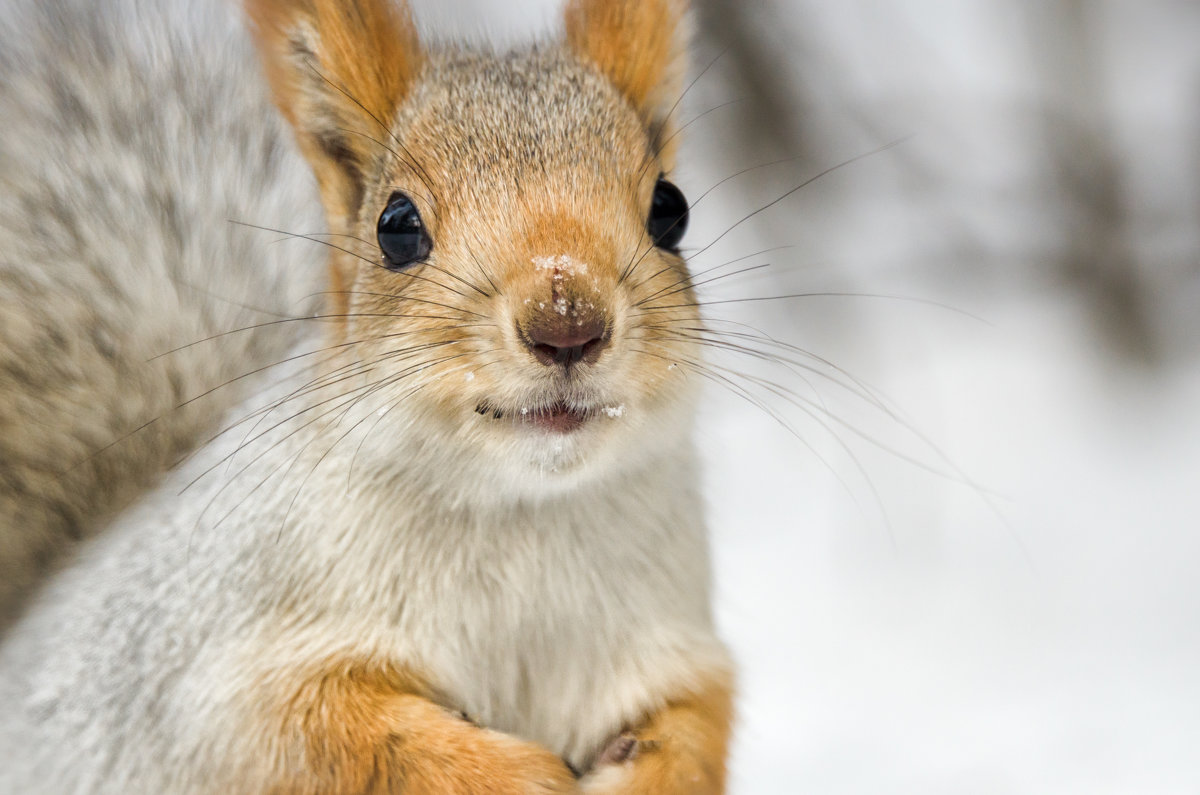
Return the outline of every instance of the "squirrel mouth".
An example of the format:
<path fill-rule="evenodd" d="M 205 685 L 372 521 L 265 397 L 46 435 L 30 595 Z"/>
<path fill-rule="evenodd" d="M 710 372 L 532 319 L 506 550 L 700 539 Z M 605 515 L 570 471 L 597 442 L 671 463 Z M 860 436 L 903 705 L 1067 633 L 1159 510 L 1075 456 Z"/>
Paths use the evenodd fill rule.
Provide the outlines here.
<path fill-rule="evenodd" d="M 508 419 L 520 425 L 524 425 L 552 433 L 564 434 L 577 430 L 598 413 L 598 410 L 571 406 L 564 402 L 560 401 L 549 406 L 534 408 L 522 408 L 517 411 L 506 410 L 493 406 L 485 401 L 478 404 L 475 409 L 478 414 L 498 420 Z M 617 416 L 614 409 L 605 408 L 601 410 L 610 416 Z"/>

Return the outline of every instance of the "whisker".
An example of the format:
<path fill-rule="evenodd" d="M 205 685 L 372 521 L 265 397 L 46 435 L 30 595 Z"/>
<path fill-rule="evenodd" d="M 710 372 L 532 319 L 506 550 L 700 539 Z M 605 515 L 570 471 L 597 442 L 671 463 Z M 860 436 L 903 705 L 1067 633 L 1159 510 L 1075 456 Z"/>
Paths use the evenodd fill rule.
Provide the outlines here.
<path fill-rule="evenodd" d="M 255 313 L 281 319 L 290 318 L 294 316 L 284 314 L 257 306 L 234 300 L 216 293 L 209 289 L 169 273 L 167 277 L 174 283 L 204 295 L 217 301 Z"/>
<path fill-rule="evenodd" d="M 201 344 L 233 334 L 246 332 L 292 322 L 328 320 L 343 320 L 353 318 L 427 319 L 452 321 L 458 318 L 435 315 L 349 312 L 345 313 L 320 314 L 304 317 L 288 318 L 245 326 L 208 336 L 163 352 L 149 358 L 145 362 L 151 362 Z M 438 305 L 450 309 L 455 308 Z"/>
<path fill-rule="evenodd" d="M 373 266 L 382 268 L 383 266 L 371 259 L 356 253 L 344 247 L 319 238 L 327 233 L 320 233 L 316 235 L 308 235 L 295 233 L 279 229 L 227 218 L 228 223 L 259 230 L 287 236 L 291 238 L 305 240 L 316 243 L 346 254 Z"/>
<path fill-rule="evenodd" d="M 261 451 L 235 473 L 228 477 L 217 490 L 209 502 L 210 507 L 253 466 L 269 453 L 308 428 L 360 399 L 359 393 L 380 389 L 383 383 L 394 383 L 414 373 L 419 372 L 442 361 L 448 361 L 468 354 L 458 354 L 417 366 L 389 376 L 384 382 L 363 385 L 307 406 L 258 435 L 253 441 L 258 441 L 274 430 L 315 409 L 324 409 L 301 425 L 291 430 Z M 243 444 L 190 482 L 180 493 L 185 492 L 201 479 L 241 451 Z M 247 499 L 270 478 L 270 474 L 257 484 L 223 516 L 213 526 L 219 526 Z M 197 519 L 197 528 L 207 512 L 207 507 Z M 339 400 L 343 401 L 330 407 L 326 405 Z M 305 445 L 311 444 L 312 438 Z"/>
<path fill-rule="evenodd" d="M 400 398 L 392 401 L 382 412 L 378 413 L 374 424 L 366 432 L 356 448 L 347 471 L 347 490 L 349 490 L 356 464 L 358 455 L 367 438 L 369 438 L 376 424 L 384 418 L 401 399 L 407 400 L 413 392 L 411 391 Z M 473 372 L 477 372 L 502 361 L 502 357 L 480 365 L 470 364 L 462 365 L 440 375 L 443 379 L 465 369 L 469 369 Z M 485 356 L 492 353 L 498 353 L 500 349 L 491 349 L 486 351 L 479 352 L 477 356 Z M 423 384 L 416 389 L 424 388 L 427 384 Z"/>
<path fill-rule="evenodd" d="M 716 306 L 720 305 L 808 298 L 860 298 L 889 300 L 926 305 L 959 315 L 990 326 L 993 324 L 980 317 L 962 309 L 930 299 L 912 296 L 851 292 L 818 291 L 770 296 L 754 296 L 738 298 L 713 300 L 701 300 L 676 304 L 656 305 L 643 313 L 683 308 Z"/>
<path fill-rule="evenodd" d="M 476 255 L 473 248 L 468 244 L 466 247 L 469 254 L 484 277 L 492 288 L 493 294 L 497 296 L 502 295 L 502 292 L 492 279 L 486 268 L 485 268 Z"/>
<path fill-rule="evenodd" d="M 354 361 L 303 385 L 271 405 L 254 413 L 235 424 L 241 424 L 256 414 L 261 414 L 260 418 L 251 428 L 239 449 L 251 441 L 250 437 L 261 423 L 267 419 L 275 410 L 297 399 L 345 381 L 361 377 L 373 371 L 378 364 L 391 359 L 410 357 L 425 351 L 453 344 L 459 344 L 465 340 L 451 340 L 431 342 L 390 351 L 383 352 L 366 361 Z M 295 417 L 285 419 L 263 432 L 263 436 Z"/>
<path fill-rule="evenodd" d="M 767 248 L 729 260 L 693 274 L 685 268 L 682 276 L 674 282 L 665 286 L 658 291 L 635 302 L 635 307 L 646 303 L 665 292 L 669 295 L 675 287 L 682 291 L 695 284 L 695 280 L 715 271 L 760 255 L 795 248 L 791 245 L 784 245 Z M 675 268 L 673 264 L 658 270 L 650 276 L 631 286 L 630 292 L 634 293 L 643 286 L 664 273 L 668 272 Z"/>
<path fill-rule="evenodd" d="M 388 271 L 399 276 L 405 276 L 417 280 L 429 283 L 469 300 L 469 296 L 461 291 L 443 284 L 435 280 L 422 276 L 415 272 L 415 269 L 405 269 L 396 271 Z M 421 263 L 421 267 L 428 267 L 429 263 Z M 468 311 L 457 307 L 449 307 L 463 311 Z M 445 272 L 443 269 L 435 268 L 440 271 Z"/>
<path fill-rule="evenodd" d="M 669 144 L 685 131 L 688 127 L 715 112 L 727 107 L 745 102 L 746 98 L 735 98 L 711 107 L 700 113 L 676 129 L 665 139 L 661 143 L 655 151 L 653 157 L 647 158 L 640 170 L 634 183 L 639 182 L 645 175 L 646 170 Z M 703 73 L 695 79 L 697 80 L 704 74 Z M 683 99 L 683 94 L 677 104 Z"/>
<path fill-rule="evenodd" d="M 378 139 L 360 130 L 338 127 L 337 131 L 362 137 L 378 146 L 393 156 L 400 162 L 412 167 L 414 171 L 418 169 L 416 161 L 410 157 L 403 156 Z M 436 215 L 436 209 L 439 203 L 434 196 L 430 185 L 422 169 L 422 173 L 417 175 L 426 189 L 424 193 L 419 195 L 428 202 Z M 411 187 L 391 186 L 397 189 L 402 189 L 407 192 L 411 192 Z M 389 134 L 398 144 L 399 142 L 389 130 Z M 372 119 L 379 123 L 378 119 L 372 115 Z"/>
<path fill-rule="evenodd" d="M 788 359 L 784 357 L 727 341 L 709 339 L 701 333 L 688 333 L 669 331 L 659 339 L 684 341 L 725 352 L 738 354 L 782 367 L 809 385 L 818 400 L 822 400 L 818 391 L 808 380 L 801 370 L 813 375 L 821 376 L 836 385 L 845 389 L 855 396 L 871 402 L 870 396 L 858 393 L 855 389 L 814 366 L 809 364 Z"/>
<path fill-rule="evenodd" d="M 635 185 L 640 182 L 650 164 L 657 160 L 668 143 L 685 128 L 696 121 L 714 111 L 743 100 L 733 100 L 709 109 L 690 121 L 662 142 L 648 154 L 639 170 L 636 179 L 631 181 L 631 185 Z M 664 127 L 676 111 L 685 97 L 707 72 L 729 52 L 727 48 L 708 63 L 680 94 L 664 117 L 662 124 Z M 652 243 L 640 256 L 635 253 L 630 262 L 622 269 L 618 278 L 618 284 L 623 283 L 654 246 Z M 673 229 L 679 221 L 675 221 L 667 230 Z"/>
<path fill-rule="evenodd" d="M 358 387 L 311 404 L 284 418 L 262 431 L 257 431 L 257 426 L 279 408 L 305 395 L 366 374 L 380 361 L 389 356 L 394 357 L 397 352 L 388 352 L 375 359 L 363 362 L 354 362 L 341 369 L 354 368 L 359 370 L 330 379 L 327 374 L 314 380 L 319 383 L 308 389 L 302 387 L 267 406 L 256 410 L 222 431 L 218 436 L 257 416 L 258 420 L 238 447 L 215 463 L 186 485 L 180 493 L 185 492 L 221 465 L 230 461 L 249 445 L 262 439 L 274 431 L 305 414 L 330 402 L 355 393 L 367 387 Z M 460 340 L 424 344 L 421 349 L 430 349 L 444 345 L 463 342 Z M 412 368 L 397 374 L 406 375 Z M 276 446 L 277 442 L 258 457 Z M 309 426 L 311 421 L 300 428 Z"/>
<path fill-rule="evenodd" d="M 288 394 L 266 406 L 257 409 L 228 425 L 208 440 L 210 442 L 257 416 L 261 417 L 251 429 L 250 433 L 273 411 L 286 403 L 311 393 L 370 371 L 377 363 L 398 353 L 411 355 L 416 352 L 430 349 L 448 343 L 439 342 L 421 344 L 386 352 L 366 361 L 354 361 L 319 376 L 299 386 Z M 340 349 L 360 344 L 364 342 L 422 333 L 421 331 L 409 331 L 390 334 L 368 340 L 353 341 L 321 349 L 321 351 L 334 351 L 335 355 Z M 318 362 L 311 366 L 319 366 L 325 362 Z"/>
<path fill-rule="evenodd" d="M 340 404 L 334 408 L 326 410 L 284 436 L 261 452 L 234 474 L 226 478 L 197 518 L 196 527 L 198 529 L 205 515 L 227 489 L 240 479 L 254 464 L 294 435 L 308 427 L 344 404 Z M 241 449 L 240 445 L 234 452 L 224 457 L 214 465 L 189 482 L 180 493 L 181 495 L 236 454 Z M 250 490 L 246 495 L 217 522 L 215 526 L 224 521 L 277 471 L 273 471 Z M 322 401 L 293 415 L 293 419 L 310 410 L 321 407 L 326 401 Z M 357 392 L 366 387 L 359 387 L 329 400 L 335 400 Z"/>
<path fill-rule="evenodd" d="M 376 423 L 384 416 L 373 412 L 368 412 L 335 440 L 317 460 L 298 486 L 281 521 L 279 533 L 282 533 L 292 509 L 309 478 L 332 451 L 339 444 L 363 423 L 374 416 Z M 342 418 L 365 399 L 393 385 L 408 376 L 394 375 L 388 377 L 363 394 L 356 397 L 335 422 L 340 423 Z M 424 364 L 416 372 L 422 372 L 430 367 L 470 355 L 470 353 L 462 353 Z M 418 385 L 402 395 L 399 399 L 406 399 L 427 386 L 429 382 Z M 364 435 L 358 446 L 352 459 L 351 470 L 363 443 L 368 435 Z M 347 490 L 351 485 L 348 479 Z M 388 406 L 394 406 L 396 401 Z"/>
<path fill-rule="evenodd" d="M 767 262 L 745 267 L 728 273 L 716 275 L 705 280 L 692 282 L 685 286 L 674 289 L 662 296 L 664 299 L 682 292 L 690 288 L 694 289 L 726 279 L 737 276 L 771 267 L 775 263 Z M 651 299 L 647 299 L 643 302 L 639 302 L 639 305 L 646 303 Z"/>
<path fill-rule="evenodd" d="M 683 326 L 678 330 L 724 337 L 732 337 L 777 348 L 805 358 L 832 371 L 850 383 L 842 382 L 831 375 L 810 365 L 756 349 L 748 349 L 770 361 L 797 366 L 815 374 L 819 374 L 898 421 L 904 422 L 878 389 L 827 359 L 800 347 L 772 337 L 747 324 L 730 321 L 719 321 L 750 330 L 745 332 L 709 328 Z M 650 328 L 670 328 L 651 324 Z"/>
<path fill-rule="evenodd" d="M 821 403 L 822 410 L 830 419 L 879 449 L 937 476 L 969 487 L 981 494 L 997 495 L 974 480 L 938 446 L 910 422 L 898 415 L 879 394 L 876 390 L 835 365 L 807 351 L 767 337 L 726 332 L 729 336 L 744 337 L 782 347 L 814 360 L 833 369 L 852 383 L 848 384 L 809 364 L 744 346 L 708 338 L 703 335 L 719 333 L 708 329 L 689 327 L 689 333 L 671 327 L 651 326 L 650 328 L 663 328 L 675 338 L 746 356 L 781 366 L 807 382 L 793 367 L 823 377 L 884 414 L 920 442 L 949 468 L 948 472 L 921 461 L 865 434 Z M 775 393 L 792 404 L 799 400 L 812 407 L 812 402 L 784 386 L 768 379 L 743 373 L 737 374 Z"/>
<path fill-rule="evenodd" d="M 795 438 L 819 460 L 839 483 L 853 503 L 862 511 L 862 507 L 854 491 L 833 465 L 790 423 L 770 406 L 728 377 L 714 371 L 705 364 L 684 358 L 665 357 L 642 349 L 636 352 L 684 367 L 741 398 L 760 410 Z M 874 503 L 883 521 L 891 542 L 895 545 L 894 531 L 888 514 L 873 480 L 852 450 L 810 409 L 800 406 L 796 406 L 823 428 L 848 456 L 868 486 Z"/>
<path fill-rule="evenodd" d="M 467 294 L 429 278 L 421 276 L 410 270 L 393 271 L 384 267 L 381 263 L 356 253 L 347 248 L 322 240 L 318 236 L 293 233 L 282 230 L 234 220 L 228 222 L 246 227 L 290 236 L 297 239 L 307 240 L 328 247 L 346 254 L 372 266 L 396 275 L 400 275 L 432 284 L 440 288 L 458 295 L 464 298 L 468 298 Z M 424 299 L 408 298 L 412 300 L 435 304 L 455 311 L 470 312 L 460 307 L 441 304 Z M 361 240 L 355 236 L 354 240 Z"/>
<path fill-rule="evenodd" d="M 310 63 L 309 68 L 322 80 L 351 101 L 357 106 L 382 129 L 405 154 L 407 159 L 401 157 L 388 147 L 383 147 L 399 159 L 417 170 L 427 190 L 436 197 L 436 193 L 431 186 L 432 179 L 428 173 L 421 164 L 403 144 L 390 127 L 369 110 L 345 88 L 333 82 L 314 65 Z"/>
<path fill-rule="evenodd" d="M 962 471 L 955 467 L 949 472 L 941 470 L 901 451 L 865 433 L 836 413 L 829 412 L 825 414 L 834 422 L 869 444 L 880 450 L 936 476 L 971 488 L 981 494 L 990 494 L 996 496 L 993 492 L 967 477 Z M 799 408 L 797 401 L 808 401 L 787 388 L 767 379 L 739 372 L 739 377 L 743 377 Z"/>
<path fill-rule="evenodd" d="M 716 56 L 693 78 L 676 99 L 663 118 L 660 129 L 668 124 L 674 114 L 680 106 L 683 100 L 696 84 L 729 52 L 731 48 L 727 47 Z M 658 158 L 665 146 L 665 142 L 648 155 L 640 170 L 635 185 L 643 176 L 648 164 Z"/>
<path fill-rule="evenodd" d="M 708 250 L 727 235 L 747 221 L 779 203 L 820 179 L 850 165 L 896 147 L 908 141 L 911 135 L 898 139 L 829 167 L 806 179 L 769 202 L 741 218 L 698 251 L 692 257 L 698 256 Z"/>

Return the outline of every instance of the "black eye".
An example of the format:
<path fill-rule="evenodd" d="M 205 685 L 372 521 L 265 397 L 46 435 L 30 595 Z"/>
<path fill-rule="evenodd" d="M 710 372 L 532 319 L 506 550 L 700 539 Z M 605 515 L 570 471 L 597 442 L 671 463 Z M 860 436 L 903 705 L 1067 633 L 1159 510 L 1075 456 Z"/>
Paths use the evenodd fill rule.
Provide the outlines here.
<path fill-rule="evenodd" d="M 686 198 L 674 184 L 660 177 L 655 187 L 652 204 L 647 222 L 647 231 L 658 247 L 674 251 L 682 240 L 688 224 L 688 206 Z"/>
<path fill-rule="evenodd" d="M 416 207 L 406 195 L 398 192 L 390 196 L 387 206 L 380 215 L 377 226 L 377 240 L 384 257 L 384 266 L 391 270 L 400 270 L 425 259 L 432 249 L 432 243 L 426 231 Z"/>

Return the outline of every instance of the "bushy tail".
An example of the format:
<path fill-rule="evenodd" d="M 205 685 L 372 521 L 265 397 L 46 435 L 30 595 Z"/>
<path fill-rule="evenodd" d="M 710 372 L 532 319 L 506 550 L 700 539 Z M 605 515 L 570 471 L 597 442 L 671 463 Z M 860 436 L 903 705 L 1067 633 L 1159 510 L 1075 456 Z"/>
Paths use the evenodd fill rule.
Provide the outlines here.
<path fill-rule="evenodd" d="M 256 379 L 239 377 L 279 361 L 308 323 L 290 319 L 306 317 L 319 300 L 324 263 L 320 244 L 262 230 L 318 235 L 323 230 L 314 186 L 267 98 L 237 5 L 219 0 L 140 3 L 133 0 L 9 0 L 0 12 L 0 118 L 5 119 L 0 139 L 0 631 L 11 622 L 46 573 L 76 539 L 88 537 L 219 426 L 228 409 Z"/>

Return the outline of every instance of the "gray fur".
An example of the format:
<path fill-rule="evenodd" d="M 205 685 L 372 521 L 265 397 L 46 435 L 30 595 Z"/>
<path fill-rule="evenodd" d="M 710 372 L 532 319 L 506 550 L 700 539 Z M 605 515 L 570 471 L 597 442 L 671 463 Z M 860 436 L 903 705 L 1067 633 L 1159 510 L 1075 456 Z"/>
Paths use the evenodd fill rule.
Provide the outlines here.
<path fill-rule="evenodd" d="M 444 502 L 406 479 L 420 465 L 446 472 L 443 462 L 426 458 L 371 475 L 370 465 L 350 485 L 341 466 L 318 467 L 302 490 L 254 485 L 312 440 L 296 435 L 258 465 L 222 467 L 180 496 L 185 485 L 242 444 L 238 433 L 206 451 L 93 545 L 85 561 L 54 581 L 32 621 L 20 625 L 1 650 L 0 791 L 29 793 L 256 792 L 255 771 L 271 764 L 260 741 L 239 728 L 266 674 L 339 652 L 419 663 L 436 671 L 448 705 L 492 727 L 539 741 L 583 767 L 601 744 L 665 688 L 696 672 L 725 666 L 724 652 L 712 637 L 707 599 L 707 550 L 686 449 L 662 450 L 642 467 L 592 484 L 603 505 L 568 494 L 552 500 L 518 499 L 492 510 L 449 509 L 469 480 L 447 482 Z M 303 453 L 294 471 L 307 472 L 326 449 L 322 443 Z M 398 458 L 419 452 L 416 440 L 389 450 Z M 362 439 L 354 435 L 341 449 L 354 451 Z"/>
<path fill-rule="evenodd" d="M 9 0 L 0 6 L 0 392 L 0 631 L 18 612 L 31 590 L 74 538 L 86 537 L 213 429 L 216 420 L 243 392 L 239 381 L 177 411 L 173 407 L 279 357 L 295 334 L 294 322 L 226 336 L 157 358 L 174 349 L 227 331 L 307 312 L 323 279 L 321 246 L 300 241 L 271 245 L 282 236 L 233 225 L 232 220 L 311 234 L 323 228 L 310 174 L 296 154 L 256 74 L 255 56 L 233 3 L 117 0 Z"/>

